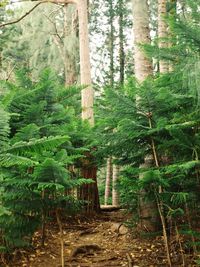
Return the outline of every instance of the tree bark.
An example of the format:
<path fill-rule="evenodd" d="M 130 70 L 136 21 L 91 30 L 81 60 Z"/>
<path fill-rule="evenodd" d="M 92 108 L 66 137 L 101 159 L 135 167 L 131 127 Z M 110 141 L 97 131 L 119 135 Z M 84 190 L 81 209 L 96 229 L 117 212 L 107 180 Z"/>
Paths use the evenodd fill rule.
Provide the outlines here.
<path fill-rule="evenodd" d="M 109 0 L 109 8 L 110 18 L 109 22 L 110 26 L 110 48 L 109 46 L 110 54 L 110 86 L 113 87 L 114 83 L 114 23 L 113 25 L 114 21 L 114 15 L 113 4 L 113 0 Z"/>
<path fill-rule="evenodd" d="M 81 93 L 82 98 L 81 103 L 82 101 L 82 119 L 88 121 L 91 126 L 94 126 L 94 114 L 93 110 L 94 100 L 94 91 L 92 87 L 91 72 L 90 56 L 89 45 L 88 19 L 88 0 L 78 0 L 77 4 L 79 23 L 79 38 L 80 60 L 80 70 L 81 84 L 85 86 Z M 94 162 L 93 156 L 89 152 L 86 156 L 85 164 L 83 162 L 82 173 L 82 177 L 91 179 L 95 182 L 93 184 L 85 185 L 81 190 L 83 199 L 87 199 L 88 204 L 86 209 L 88 213 L 93 211 L 100 212 L 100 207 L 98 191 L 96 173 L 97 175 L 97 169 Z"/>
<path fill-rule="evenodd" d="M 160 48 L 164 48 L 168 46 L 168 44 L 166 40 L 162 40 L 167 37 L 168 33 L 167 25 L 165 19 L 167 12 L 167 0 L 158 0 L 158 36 L 160 40 L 159 41 L 159 46 Z M 164 73 L 168 72 L 169 68 L 169 64 L 168 62 L 164 60 L 160 60 L 159 65 L 159 67 L 160 73 Z"/>
<path fill-rule="evenodd" d="M 86 179 L 91 179 L 95 182 L 91 184 L 86 184 L 81 187 L 80 190 L 80 199 L 84 201 L 86 201 L 84 211 L 89 214 L 91 214 L 95 212 L 100 212 L 100 207 L 98 190 L 97 183 L 97 169 L 95 165 L 90 163 L 92 162 L 92 160 L 91 155 L 89 152 L 87 156 L 88 161 L 86 160 L 81 169 L 81 176 L 85 178 Z"/>
<path fill-rule="evenodd" d="M 124 44 L 124 0 L 118 0 L 119 19 L 119 54 L 120 72 L 120 84 L 123 85 L 124 83 L 124 79 L 125 61 Z"/>
<path fill-rule="evenodd" d="M 94 124 L 94 115 L 93 111 L 94 97 L 94 92 L 92 87 L 91 74 L 90 56 L 89 49 L 89 42 L 88 23 L 88 19 L 87 0 L 80 0 L 82 1 L 78 1 L 77 5 L 79 18 L 79 33 L 80 55 L 80 68 L 81 84 L 85 86 L 86 86 L 86 88 L 82 90 L 82 119 L 84 120 L 88 120 L 91 126 L 95 125 Z"/>
<path fill-rule="evenodd" d="M 149 14 L 147 0 L 132 0 L 133 8 L 132 7 L 133 13 L 133 22 L 134 44 L 134 64 L 135 76 L 138 81 L 141 82 L 147 77 L 152 74 L 152 63 L 145 55 L 141 47 L 140 48 L 140 44 L 146 44 L 150 43 L 150 39 L 149 20 Z"/>

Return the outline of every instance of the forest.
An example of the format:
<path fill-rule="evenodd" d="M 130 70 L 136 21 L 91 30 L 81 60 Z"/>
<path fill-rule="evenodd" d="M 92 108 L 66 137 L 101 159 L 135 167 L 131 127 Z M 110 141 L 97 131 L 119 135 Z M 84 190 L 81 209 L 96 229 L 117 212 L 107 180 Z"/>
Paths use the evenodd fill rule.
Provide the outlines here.
<path fill-rule="evenodd" d="M 200 131 L 200 0 L 0 0 L 0 267 L 152 267 L 191 267 L 200 266 Z"/>

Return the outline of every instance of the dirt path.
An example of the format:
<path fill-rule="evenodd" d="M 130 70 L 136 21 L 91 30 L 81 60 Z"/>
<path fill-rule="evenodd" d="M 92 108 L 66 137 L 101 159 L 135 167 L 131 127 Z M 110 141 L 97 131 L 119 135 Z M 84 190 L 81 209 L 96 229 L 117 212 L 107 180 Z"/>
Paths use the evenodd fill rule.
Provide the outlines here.
<path fill-rule="evenodd" d="M 97 218 L 88 220 L 71 222 L 64 225 L 64 239 L 65 247 L 64 251 L 65 257 L 65 267 L 118 267 L 122 266 L 127 267 L 142 267 L 167 266 L 166 261 L 163 244 L 162 240 L 157 239 L 153 241 L 146 239 L 143 240 L 132 237 L 125 227 L 119 225 L 126 219 L 125 214 L 121 211 L 117 211 L 113 212 L 106 212 Z M 35 240 L 37 247 L 34 251 L 28 253 L 24 253 L 23 258 L 18 262 L 13 263 L 8 267 L 61 267 L 60 254 L 60 245 L 58 229 L 56 225 L 49 228 L 47 235 L 48 236 L 44 248 L 40 247 L 38 240 L 40 233 L 36 233 Z M 173 266 L 182 266 L 174 264 Z M 120 232 L 118 231 L 120 226 Z"/>

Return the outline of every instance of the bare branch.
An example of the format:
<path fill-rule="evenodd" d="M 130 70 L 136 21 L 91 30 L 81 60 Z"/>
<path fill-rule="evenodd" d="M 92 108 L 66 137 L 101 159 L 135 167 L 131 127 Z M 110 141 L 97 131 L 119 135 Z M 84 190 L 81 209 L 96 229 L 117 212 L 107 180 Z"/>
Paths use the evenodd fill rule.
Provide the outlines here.
<path fill-rule="evenodd" d="M 8 81 L 10 78 L 16 66 L 16 63 L 9 72 L 8 74 L 7 72 L 7 76 L 5 80 Z"/>
<path fill-rule="evenodd" d="M 48 1 L 43 2 L 45 1 L 37 3 L 33 8 L 32 8 L 22 16 L 19 18 L 13 21 L 7 22 L 0 25 L 0 28 L 5 27 L 5 26 L 15 24 L 21 21 L 22 20 L 32 12 L 41 4 L 46 2 Z"/>
<path fill-rule="evenodd" d="M 48 19 L 46 20 L 50 20 L 49 21 L 53 26 L 55 30 L 55 34 L 53 35 L 56 35 L 62 44 L 63 42 L 63 41 L 58 31 L 56 24 L 57 23 L 53 21 L 50 17 L 45 14 L 43 15 Z"/>

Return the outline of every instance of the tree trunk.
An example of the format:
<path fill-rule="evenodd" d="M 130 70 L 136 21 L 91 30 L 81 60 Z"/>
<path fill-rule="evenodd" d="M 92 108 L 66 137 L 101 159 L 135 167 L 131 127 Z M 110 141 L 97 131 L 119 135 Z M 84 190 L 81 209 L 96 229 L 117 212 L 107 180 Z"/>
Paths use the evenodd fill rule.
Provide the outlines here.
<path fill-rule="evenodd" d="M 110 194 L 111 181 L 112 173 L 112 160 L 110 156 L 107 160 L 107 164 L 106 177 L 105 195 L 105 197 L 104 204 L 107 205 L 108 205 L 108 201 Z"/>
<path fill-rule="evenodd" d="M 91 165 L 87 163 L 85 166 L 84 164 L 81 170 L 81 176 L 85 178 L 86 179 L 91 179 L 95 181 L 95 183 L 83 185 L 80 189 L 80 199 L 86 202 L 84 211 L 88 214 L 92 214 L 94 212 L 98 212 L 100 211 L 100 207 L 98 189 L 96 179 L 97 170 L 96 166 L 92 165 Z"/>
<path fill-rule="evenodd" d="M 80 70 L 81 84 L 85 86 L 81 93 L 82 99 L 82 119 L 87 120 L 92 127 L 94 124 L 94 115 L 93 111 L 94 99 L 94 92 L 92 87 L 91 72 L 90 57 L 89 44 L 88 21 L 88 4 L 87 0 L 81 0 L 77 2 L 79 22 L 79 38 L 80 60 Z M 88 202 L 86 210 L 88 212 L 96 211 L 100 211 L 99 194 L 98 195 L 97 179 L 96 175 L 97 173 L 97 169 L 94 162 L 93 156 L 89 153 L 87 153 L 86 157 L 83 161 L 82 173 L 82 177 L 91 179 L 95 182 L 93 184 L 85 185 L 81 190 L 82 198 Z"/>
<path fill-rule="evenodd" d="M 119 206 L 119 195 L 118 191 L 116 187 L 119 176 L 119 166 L 118 166 L 114 164 L 113 165 L 113 177 L 112 192 L 112 205 L 115 206 Z"/>
<path fill-rule="evenodd" d="M 159 41 L 159 46 L 160 48 L 164 48 L 168 46 L 168 44 L 166 40 L 163 40 L 163 39 L 167 37 L 167 25 L 165 19 L 167 12 L 167 0 L 158 0 L 158 38 L 162 40 L 160 40 Z M 160 73 L 164 73 L 168 72 L 169 68 L 169 65 L 167 61 L 161 60 L 160 59 L 159 66 Z"/>
<path fill-rule="evenodd" d="M 120 84 L 123 85 L 124 83 L 124 79 L 125 61 L 124 44 L 124 0 L 118 0 L 119 19 L 119 54 L 120 72 Z"/>
<path fill-rule="evenodd" d="M 91 74 L 90 56 L 89 49 L 89 42 L 88 23 L 88 19 L 87 0 L 80 0 L 82 1 L 78 1 L 77 8 L 78 6 L 79 26 L 79 33 L 80 55 L 80 68 L 81 84 L 85 86 L 86 86 L 86 88 L 82 90 L 82 119 L 84 120 L 88 120 L 91 126 L 95 125 L 94 124 L 94 115 L 93 111 L 94 97 L 94 92 L 92 87 Z"/>
<path fill-rule="evenodd" d="M 146 199 L 146 192 L 145 190 L 141 190 L 140 192 L 139 203 L 139 209 L 140 223 L 139 225 L 142 230 L 146 230 L 148 232 L 153 232 L 158 229 L 158 213 L 157 208 L 155 203 L 152 203 Z M 140 167 L 141 168 L 147 169 L 153 165 L 153 157 L 150 155 L 145 157 L 145 161 L 144 164 L 141 164 Z M 143 173 L 141 173 L 139 179 L 143 179 Z"/>
<path fill-rule="evenodd" d="M 113 4 L 113 0 L 108 0 L 109 10 L 109 23 L 110 27 L 109 38 L 109 45 L 110 63 L 110 69 L 109 67 L 110 75 L 110 85 L 113 89 L 114 83 L 114 43 L 114 15 Z M 112 178 L 112 160 L 111 158 L 112 157 L 108 158 L 107 163 L 106 181 L 105 194 L 105 205 L 109 204 L 108 203 L 108 199 L 110 195 L 110 185 Z"/>
<path fill-rule="evenodd" d="M 152 64 L 150 60 L 146 57 L 142 49 L 139 45 L 142 44 L 146 44 L 150 43 L 150 39 L 149 20 L 149 14 L 147 0 L 132 0 L 133 6 L 133 22 L 134 44 L 134 64 L 135 76 L 138 81 L 141 82 L 148 76 L 152 74 Z"/>
<path fill-rule="evenodd" d="M 113 87 L 114 83 L 114 23 L 113 25 L 114 21 L 114 15 L 113 4 L 113 0 L 109 0 L 109 10 L 110 18 L 109 22 L 110 26 L 110 48 L 109 46 L 110 54 L 110 86 Z"/>

